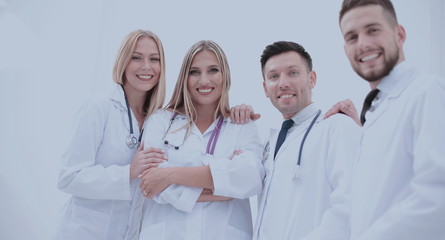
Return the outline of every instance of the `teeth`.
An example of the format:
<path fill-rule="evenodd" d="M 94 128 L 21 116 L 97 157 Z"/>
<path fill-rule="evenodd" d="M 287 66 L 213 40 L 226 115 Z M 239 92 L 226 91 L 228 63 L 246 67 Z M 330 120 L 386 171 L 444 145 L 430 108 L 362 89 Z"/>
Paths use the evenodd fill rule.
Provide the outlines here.
<path fill-rule="evenodd" d="M 201 93 L 207 93 L 212 91 L 212 89 L 199 89 L 197 90 Z"/>
<path fill-rule="evenodd" d="M 378 54 L 374 54 L 367 56 L 361 59 L 362 62 L 365 62 L 376 58 L 380 55 Z"/>
<path fill-rule="evenodd" d="M 153 77 L 151 76 L 139 75 L 139 78 L 146 79 L 150 79 Z"/>
<path fill-rule="evenodd" d="M 281 98 L 290 98 L 294 96 L 291 94 L 286 94 L 288 95 L 283 95 L 279 97 Z"/>

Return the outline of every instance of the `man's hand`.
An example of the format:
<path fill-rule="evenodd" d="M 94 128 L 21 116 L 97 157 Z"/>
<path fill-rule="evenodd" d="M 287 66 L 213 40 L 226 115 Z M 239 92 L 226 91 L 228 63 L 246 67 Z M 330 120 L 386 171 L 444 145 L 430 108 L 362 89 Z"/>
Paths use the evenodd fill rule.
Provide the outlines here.
<path fill-rule="evenodd" d="M 342 113 L 350 117 L 360 126 L 362 126 L 359 119 L 357 111 L 354 105 L 350 99 L 346 99 L 334 105 L 331 109 L 327 111 L 324 117 L 324 119 L 325 119 L 333 115 L 338 113 Z"/>
<path fill-rule="evenodd" d="M 249 120 L 253 120 L 254 121 L 260 118 L 262 116 L 259 114 L 254 112 L 252 106 L 244 104 L 242 104 L 231 108 L 230 111 L 230 117 L 232 121 L 236 124 L 244 124 L 248 122 Z"/>

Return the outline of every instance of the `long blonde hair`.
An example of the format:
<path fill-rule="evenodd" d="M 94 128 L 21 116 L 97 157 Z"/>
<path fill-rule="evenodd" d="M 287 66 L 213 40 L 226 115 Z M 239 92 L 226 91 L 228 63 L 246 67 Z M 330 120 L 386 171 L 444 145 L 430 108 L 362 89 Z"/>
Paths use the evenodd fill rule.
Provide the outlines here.
<path fill-rule="evenodd" d="M 186 126 L 189 129 L 195 123 L 197 116 L 196 110 L 187 87 L 187 83 L 192 62 L 197 53 L 207 50 L 212 52 L 215 54 L 221 69 L 223 81 L 222 84 L 222 93 L 217 106 L 213 114 L 215 119 L 219 116 L 228 117 L 230 113 L 229 102 L 229 97 L 228 95 L 231 83 L 230 71 L 226 55 L 219 45 L 214 42 L 209 40 L 205 41 L 203 40 L 194 44 L 185 55 L 181 69 L 171 99 L 167 105 L 166 108 L 178 113 L 186 115 L 188 119 L 188 122 Z"/>
<path fill-rule="evenodd" d="M 151 38 L 155 41 L 159 51 L 160 59 L 161 70 L 159 79 L 158 84 L 151 89 L 148 93 L 146 99 L 144 103 L 144 110 L 147 115 L 151 114 L 158 109 L 161 108 L 164 103 L 166 89 L 165 76 L 165 60 L 163 46 L 161 41 L 156 34 L 150 31 L 144 30 L 137 30 L 130 33 L 126 37 L 123 42 L 116 58 L 113 70 L 113 78 L 114 82 L 122 86 L 125 80 L 125 70 L 130 60 L 136 45 L 137 41 L 141 38 L 146 37 Z"/>

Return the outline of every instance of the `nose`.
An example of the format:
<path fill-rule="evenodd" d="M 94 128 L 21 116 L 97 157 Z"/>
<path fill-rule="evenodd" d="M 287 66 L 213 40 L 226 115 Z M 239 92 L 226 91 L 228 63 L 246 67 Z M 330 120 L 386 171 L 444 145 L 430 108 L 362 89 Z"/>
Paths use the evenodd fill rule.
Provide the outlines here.
<path fill-rule="evenodd" d="M 199 75 L 199 81 L 200 85 L 207 86 L 210 81 L 209 77 L 204 71 L 203 73 Z"/>
<path fill-rule="evenodd" d="M 148 59 L 144 59 L 143 64 L 142 62 L 142 67 L 140 67 L 144 70 L 152 69 L 152 67 L 150 63 L 150 60 Z"/>
<path fill-rule="evenodd" d="M 370 37 L 365 34 L 360 34 L 362 35 L 358 36 L 357 43 L 358 49 L 362 51 L 368 50 L 370 47 L 371 46 L 370 41 Z"/>
<path fill-rule="evenodd" d="M 278 87 L 281 89 L 285 89 L 289 88 L 290 80 L 288 77 L 283 74 L 284 75 L 281 75 L 278 81 Z"/>

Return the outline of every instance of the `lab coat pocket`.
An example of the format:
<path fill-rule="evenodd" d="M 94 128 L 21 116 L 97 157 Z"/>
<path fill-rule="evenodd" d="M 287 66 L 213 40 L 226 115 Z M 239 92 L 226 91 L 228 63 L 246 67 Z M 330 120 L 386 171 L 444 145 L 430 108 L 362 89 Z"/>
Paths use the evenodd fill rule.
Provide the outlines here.
<path fill-rule="evenodd" d="M 144 227 L 141 231 L 139 239 L 143 240 L 144 239 L 156 239 L 160 240 L 165 239 L 165 222 L 161 222 L 159 223 L 158 223 Z"/>
<path fill-rule="evenodd" d="M 66 238 L 59 238 L 62 239 L 105 239 L 106 234 L 109 227 L 109 221 L 110 219 L 108 214 L 73 204 L 71 210 L 72 217 L 66 222 L 64 234 Z"/>

